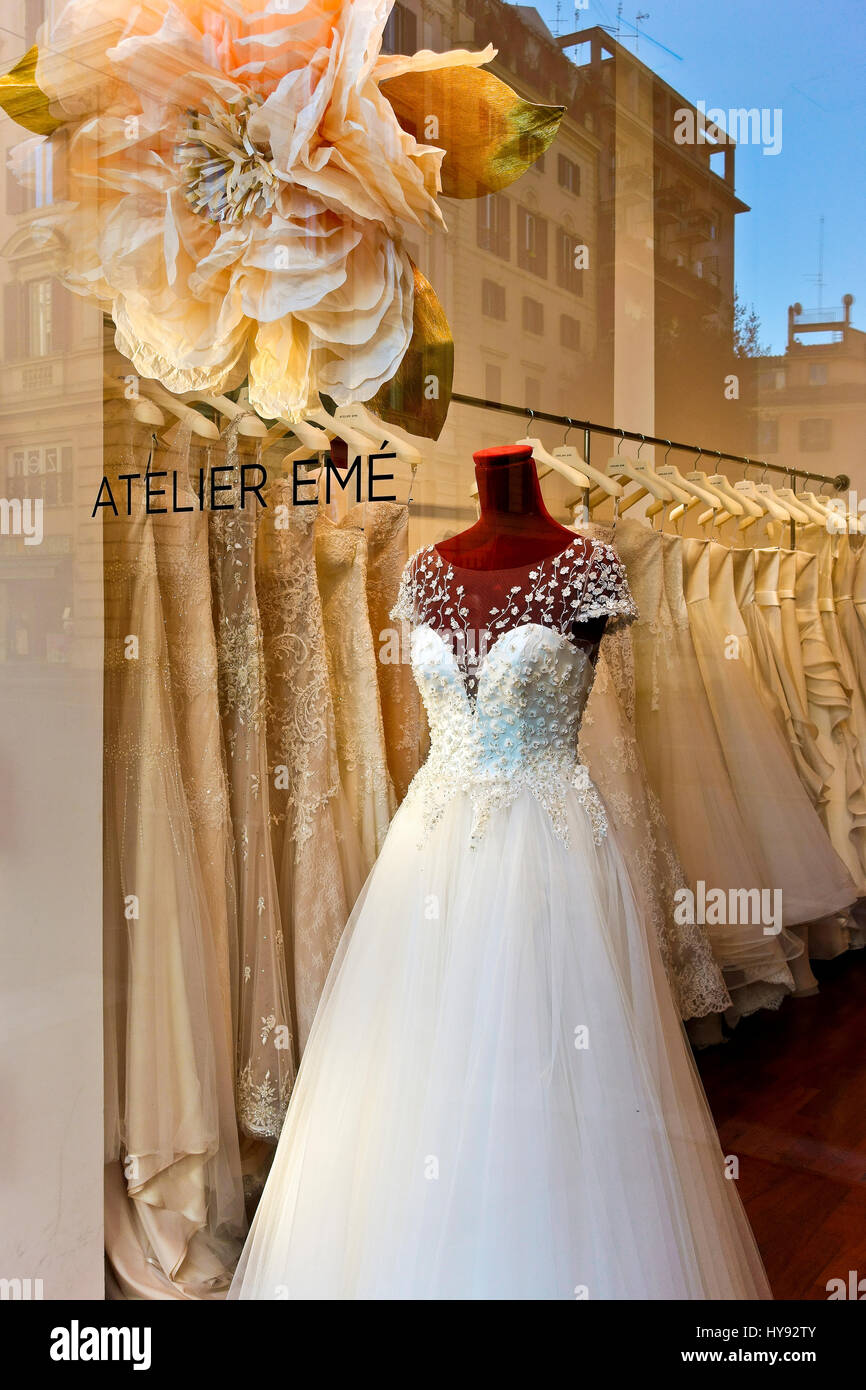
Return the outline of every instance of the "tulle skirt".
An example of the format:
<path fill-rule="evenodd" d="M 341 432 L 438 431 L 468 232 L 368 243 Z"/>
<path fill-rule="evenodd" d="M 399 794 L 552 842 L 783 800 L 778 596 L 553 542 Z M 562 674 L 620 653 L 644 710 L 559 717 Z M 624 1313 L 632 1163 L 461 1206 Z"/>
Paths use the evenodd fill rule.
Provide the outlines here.
<path fill-rule="evenodd" d="M 420 801 L 409 791 L 343 935 L 308 1042 L 273 1165 L 229 1297 L 245 1299 L 713 1299 L 771 1297 L 757 1249 L 736 1190 L 736 1158 L 724 1159 L 655 944 L 639 918 L 621 855 L 610 833 L 598 847 L 576 793 L 569 799 L 569 848 L 555 834 L 547 814 L 528 793 L 494 814 L 479 844 L 469 847 L 472 814 L 468 796 L 453 799 L 423 846 Z"/>

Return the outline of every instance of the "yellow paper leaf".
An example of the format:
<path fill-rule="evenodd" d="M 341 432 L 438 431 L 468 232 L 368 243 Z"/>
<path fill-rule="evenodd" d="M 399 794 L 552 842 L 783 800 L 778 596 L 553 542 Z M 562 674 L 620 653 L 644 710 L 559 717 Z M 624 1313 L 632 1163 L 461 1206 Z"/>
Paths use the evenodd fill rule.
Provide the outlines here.
<path fill-rule="evenodd" d="M 35 75 L 39 49 L 34 45 L 8 73 L 0 78 L 0 106 L 16 123 L 37 134 L 50 135 L 63 123 L 50 114 L 48 98 L 37 85 Z"/>
<path fill-rule="evenodd" d="M 407 352 L 393 378 L 380 389 L 368 404 L 383 419 L 417 435 L 437 440 L 445 422 L 451 397 L 453 376 L 454 346 L 450 328 L 441 304 L 432 287 L 420 270 L 413 263 L 414 285 L 413 333 Z"/>
<path fill-rule="evenodd" d="M 474 198 L 498 191 L 518 179 L 549 146 L 556 135 L 565 107 L 534 104 L 523 100 L 494 74 L 472 67 L 406 73 L 382 82 L 379 88 L 391 103 L 401 125 L 421 143 L 443 147 L 447 152 L 442 165 L 443 194 L 459 198 Z"/>

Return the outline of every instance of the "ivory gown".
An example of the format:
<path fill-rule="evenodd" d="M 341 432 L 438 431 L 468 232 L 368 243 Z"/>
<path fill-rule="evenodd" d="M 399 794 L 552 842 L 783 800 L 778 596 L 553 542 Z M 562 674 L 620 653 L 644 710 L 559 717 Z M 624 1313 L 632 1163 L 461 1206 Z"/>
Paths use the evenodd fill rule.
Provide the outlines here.
<path fill-rule="evenodd" d="M 218 659 L 219 693 L 235 841 L 240 966 L 239 1001 L 237 1111 L 239 1128 L 251 1139 L 275 1141 L 280 1132 L 296 1068 L 284 942 L 271 839 L 270 790 L 266 737 L 264 649 L 254 570 L 258 500 L 248 495 L 241 509 L 238 465 L 251 460 L 239 454 L 236 422 L 225 431 L 225 464 L 236 470 L 219 478 L 232 489 L 218 496 L 221 509 L 208 512 L 211 570 Z"/>
<path fill-rule="evenodd" d="M 852 879 L 830 843 L 825 830 L 798 777 L 791 752 L 756 685 L 753 653 L 735 599 L 732 550 L 716 542 L 685 539 L 682 543 L 689 623 L 704 683 L 740 812 L 767 872 L 761 886 L 782 890 L 782 915 L 785 926 L 801 924 L 849 907 L 857 895 Z M 729 660 L 726 643 L 736 638 L 738 657 Z"/>
<path fill-rule="evenodd" d="M 292 503 L 292 478 L 276 476 L 265 493 L 268 507 L 260 519 L 256 555 L 258 590 L 265 641 L 268 755 L 272 789 L 274 853 L 298 1049 L 302 1054 L 336 947 L 364 878 L 357 832 L 340 781 L 334 714 L 329 681 L 321 598 L 318 592 L 314 544 L 317 507 Z"/>
<path fill-rule="evenodd" d="M 228 1044 L 235 1068 L 238 1008 L 238 943 L 233 839 L 217 692 L 218 676 L 216 641 L 212 617 L 207 518 L 189 485 L 190 427 L 179 424 L 167 438 L 171 449 L 159 466 L 178 475 L 177 494 L 181 505 L 194 507 L 191 511 L 168 510 L 152 517 L 181 771 L 199 864 L 208 902 L 210 924 L 224 1004 Z"/>
<path fill-rule="evenodd" d="M 367 543 L 361 529 L 336 525 L 324 511 L 320 511 L 315 525 L 315 551 L 318 586 L 321 597 L 330 685 L 334 709 L 340 776 L 359 839 L 363 878 L 367 875 L 381 849 L 396 804 L 387 764 L 377 673 L 377 664 L 367 602 Z"/>
<path fill-rule="evenodd" d="M 577 537 L 560 557 L 483 576 L 503 587 L 488 621 L 492 640 L 479 666 L 466 669 L 442 612 L 463 576 L 427 546 L 409 565 L 395 616 L 412 623 L 412 664 L 427 707 L 432 749 L 397 813 L 335 956 L 275 1158 L 229 1297 L 248 1299 L 706 1299 L 770 1297 L 761 1261 L 733 1183 L 724 1178 L 724 1160 L 654 938 L 643 925 L 619 848 L 576 756 L 577 732 L 594 673 L 589 653 L 572 638 L 573 622 L 603 614 L 628 617 L 633 611 L 621 567 L 610 550 Z M 523 611 L 515 628 L 495 616 L 514 607 L 515 578 Z"/>
<path fill-rule="evenodd" d="M 724 890 L 773 886 L 741 816 L 709 704 L 690 631 L 683 584 L 681 539 L 656 532 L 641 522 L 626 519 L 618 521 L 613 544 L 625 564 L 640 616 L 632 631 L 635 658 L 637 731 L 651 786 L 659 800 L 690 887 L 695 890 L 698 882 Z M 738 1015 L 764 1007 L 777 1007 L 794 983 L 786 958 L 800 949 L 799 944 L 764 934 L 761 924 L 707 925 L 706 930 Z"/>
<path fill-rule="evenodd" d="M 823 818 L 831 840 L 854 880 L 858 897 L 866 892 L 866 791 L 858 744 L 851 724 L 851 699 L 837 658 L 827 639 L 827 632 L 819 605 L 819 564 L 817 556 L 798 550 L 795 554 L 795 574 L 796 614 L 810 713 L 818 731 L 818 747 L 834 770 L 823 806 Z M 838 950 L 845 949 L 847 938 L 838 942 Z"/>
<path fill-rule="evenodd" d="M 408 505 L 396 502 L 374 501 L 358 504 L 349 510 L 342 525 L 363 528 L 367 543 L 367 597 L 371 629 L 377 660 L 377 672 L 387 760 L 397 804 L 402 800 L 421 761 L 420 699 L 406 655 L 396 648 L 402 633 L 389 615 L 397 599 L 402 571 L 408 559 Z"/>
<path fill-rule="evenodd" d="M 649 786 L 635 728 L 635 678 L 630 629 L 622 624 L 604 633 L 597 658 L 595 677 L 580 729 L 580 754 L 601 795 L 630 876 L 631 885 L 644 922 L 654 932 L 679 1012 L 684 1021 L 726 1011 L 732 1002 L 703 925 L 679 922 L 675 918 L 676 893 L 687 883 L 657 798 Z M 576 528 L 579 534 L 609 542 L 613 528 L 593 523 Z"/>
<path fill-rule="evenodd" d="M 243 1237 L 245 1222 L 225 1009 L 211 919 L 181 773 L 166 634 L 151 516 L 146 514 L 143 487 L 132 485 L 132 515 L 103 513 L 105 634 L 104 763 L 104 866 L 106 1209 L 106 1249 L 122 1296 L 164 1299 L 213 1296 L 225 1288 Z M 115 481 L 115 496 L 126 498 L 120 473 L 144 473 L 149 460 L 148 432 L 135 426 L 131 435 L 106 405 L 107 472 Z"/>

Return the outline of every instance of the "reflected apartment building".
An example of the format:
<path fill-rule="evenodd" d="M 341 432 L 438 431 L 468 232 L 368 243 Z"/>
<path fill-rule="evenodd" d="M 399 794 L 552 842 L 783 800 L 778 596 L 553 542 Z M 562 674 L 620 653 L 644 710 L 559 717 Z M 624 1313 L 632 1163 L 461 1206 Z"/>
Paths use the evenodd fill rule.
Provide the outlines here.
<path fill-rule="evenodd" d="M 4 170 L 0 176 L 0 275 L 3 310 L 2 357 L 0 364 L 0 495 L 4 500 L 0 555 L 0 665 L 32 671 L 73 664 L 91 666 L 101 659 L 101 573 L 96 522 L 90 521 L 88 499 L 95 495 L 101 473 L 102 314 L 66 291 L 60 281 L 61 247 L 55 233 L 39 225 L 47 209 L 54 211 L 65 201 L 64 170 L 51 158 L 52 151 L 5 116 L 0 115 Z M 43 0 L 7 5 L 0 57 L 5 71 L 33 44 L 44 13 Z M 43 502 L 43 540 L 29 545 L 16 529 L 19 506 L 26 499 Z M 7 165 L 12 148 L 22 151 L 31 186 L 25 187 Z"/>
<path fill-rule="evenodd" d="M 555 39 L 535 8 L 486 0 L 399 0 L 386 28 L 385 43 L 390 52 L 495 45 L 498 53 L 490 68 L 527 100 L 565 107 L 558 134 L 547 154 L 506 190 L 474 201 L 442 200 L 448 228 L 419 249 L 420 263 L 439 294 L 454 333 L 456 392 L 523 407 L 528 420 L 456 404 L 414 492 L 423 541 L 473 520 L 471 453 L 477 447 L 508 443 L 523 435 L 534 410 L 679 437 L 707 439 L 731 451 L 748 436 L 748 412 L 724 393 L 733 360 L 735 218 L 748 209 L 735 193 L 735 144 L 706 123 L 696 108 L 605 31 L 594 27 Z M 691 145 L 675 139 L 677 112 L 690 110 L 702 137 Z M 553 476 L 544 484 L 550 503 L 561 508 L 570 489 Z M 562 441 L 563 430 L 536 422 L 533 429 L 549 447 Z M 612 450 L 598 441 L 602 464 Z"/>
<path fill-rule="evenodd" d="M 845 294 L 841 306 L 806 310 L 798 303 L 788 308 L 786 353 L 753 359 L 749 365 L 753 375 L 752 390 L 755 403 L 754 452 L 769 461 L 788 467 L 830 475 L 847 474 L 858 493 L 866 499 L 866 333 L 852 325 L 853 295 Z"/>

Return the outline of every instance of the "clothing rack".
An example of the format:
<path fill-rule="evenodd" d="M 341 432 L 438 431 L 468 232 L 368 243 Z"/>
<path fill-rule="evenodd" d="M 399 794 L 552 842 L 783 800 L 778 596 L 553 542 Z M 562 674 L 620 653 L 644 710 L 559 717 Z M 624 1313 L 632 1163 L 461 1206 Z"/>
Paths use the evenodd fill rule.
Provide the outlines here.
<path fill-rule="evenodd" d="M 451 401 L 459 404 L 517 415 L 526 419 L 561 425 L 569 429 L 582 429 L 584 434 L 584 462 L 591 464 L 591 435 L 596 434 L 652 445 L 660 445 L 672 450 L 743 464 L 781 473 L 793 480 L 798 478 L 831 484 L 839 493 L 850 489 L 850 477 L 844 473 L 834 476 L 797 469 L 784 465 L 681 442 L 607 425 L 486 399 L 459 393 L 452 393 Z"/>

